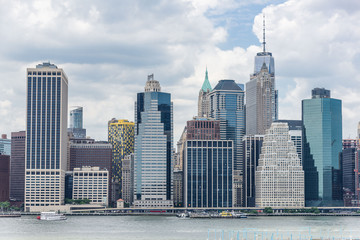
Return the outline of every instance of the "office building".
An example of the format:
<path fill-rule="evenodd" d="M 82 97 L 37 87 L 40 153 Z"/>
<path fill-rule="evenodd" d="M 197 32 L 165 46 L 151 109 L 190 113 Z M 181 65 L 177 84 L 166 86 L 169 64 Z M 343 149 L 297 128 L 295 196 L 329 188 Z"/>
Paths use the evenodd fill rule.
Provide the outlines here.
<path fill-rule="evenodd" d="M 174 191 L 174 206 L 177 207 L 184 207 L 184 201 L 183 196 L 184 196 L 183 192 L 184 190 L 183 185 L 184 181 L 183 176 L 183 171 L 176 167 L 175 166 L 173 175 L 174 181 L 173 179 Z"/>
<path fill-rule="evenodd" d="M 124 157 L 122 165 L 122 194 L 124 202 L 128 204 L 132 205 L 133 201 L 134 191 L 134 153 L 131 153 L 131 154 Z"/>
<path fill-rule="evenodd" d="M 25 211 L 38 211 L 46 208 L 46 206 L 58 206 L 64 204 L 64 187 L 65 173 L 67 166 L 67 120 L 68 96 L 68 80 L 64 71 L 53 64 L 48 63 L 39 64 L 34 68 L 27 68 L 27 119 L 26 142 L 25 189 Z"/>
<path fill-rule="evenodd" d="M 72 199 L 73 195 L 73 171 L 66 171 L 65 176 L 65 200 L 68 199 Z"/>
<path fill-rule="evenodd" d="M 244 165 L 244 180 L 243 185 L 244 195 L 242 207 L 255 207 L 255 196 L 256 192 L 255 185 L 255 175 L 261 151 L 262 144 L 264 139 L 264 135 L 247 135 L 243 137 Z"/>
<path fill-rule="evenodd" d="M 83 107 L 75 106 L 77 107 L 71 107 L 74 109 L 70 110 L 70 127 L 68 128 L 68 132 L 72 133 L 72 138 L 78 138 L 83 139 L 81 138 L 86 138 L 86 129 L 83 128 Z"/>
<path fill-rule="evenodd" d="M 9 155 L 10 157 L 11 151 L 11 140 L 7 138 L 7 135 L 6 134 L 2 134 L 0 140 L 0 154 L 7 155 Z"/>
<path fill-rule="evenodd" d="M 134 123 L 124 119 L 118 120 L 114 118 L 108 122 L 108 141 L 112 146 L 112 174 L 111 179 L 112 177 L 112 201 L 115 201 L 121 197 L 122 197 L 121 183 L 122 177 L 122 163 L 125 157 L 126 156 L 134 152 Z"/>
<path fill-rule="evenodd" d="M 341 157 L 341 161 L 342 167 L 341 165 L 342 173 L 342 183 L 343 191 L 344 205 L 347 206 L 352 206 L 351 202 L 356 199 L 355 198 L 355 176 L 356 178 L 355 169 L 355 164 L 357 157 L 357 149 L 355 148 L 346 148 L 342 150 Z M 346 202 L 347 199 L 351 201 Z M 351 196 L 350 200 L 349 196 Z"/>
<path fill-rule="evenodd" d="M 89 199 L 91 204 L 99 204 L 107 206 L 108 204 L 109 172 L 107 169 L 101 169 L 98 167 L 84 167 L 80 168 L 74 168 L 73 175 L 73 195 L 72 199 Z"/>
<path fill-rule="evenodd" d="M 356 139 L 343 139 L 342 142 L 343 145 L 343 149 L 352 148 L 357 148 L 358 146 L 358 141 L 360 140 Z"/>
<path fill-rule="evenodd" d="M 173 125 L 173 109 L 171 99 L 171 95 L 168 93 L 161 92 L 160 83 L 154 79 L 153 75 L 149 75 L 145 87 L 145 92 L 137 93 L 137 100 L 135 106 L 135 153 L 134 176 L 134 203 L 135 207 L 173 207 Z"/>
<path fill-rule="evenodd" d="M 25 171 L 25 145 L 26 131 L 21 131 L 17 132 L 11 132 L 11 146 L 12 146 L 11 150 L 10 169 L 11 169 L 10 176 L 10 199 L 13 201 L 17 201 L 22 202 L 24 201 Z"/>
<path fill-rule="evenodd" d="M 206 68 L 205 79 L 202 86 L 202 87 L 199 92 L 198 103 L 198 117 L 209 117 L 209 94 L 212 90 L 210 83 L 208 79 L 208 72 Z"/>
<path fill-rule="evenodd" d="M 341 169 L 340 171 L 339 155 L 342 150 L 342 105 L 341 100 L 330 98 L 330 91 L 325 89 L 316 88 L 312 90 L 312 98 L 303 100 L 302 105 L 303 137 L 303 165 L 305 173 L 305 197 L 307 206 L 342 206 Z"/>
<path fill-rule="evenodd" d="M 88 138 L 86 139 L 72 139 L 70 142 L 70 155 L 69 153 L 70 160 L 70 166 L 69 170 L 72 171 L 76 168 L 80 168 L 84 166 L 95 167 L 100 167 L 101 169 L 105 169 L 109 171 L 109 177 L 108 181 L 109 191 L 108 189 L 109 195 L 109 199 L 112 195 L 111 182 L 112 160 L 112 145 L 107 142 L 96 141 L 93 139 Z M 112 200 L 115 201 L 116 199 Z"/>
<path fill-rule="evenodd" d="M 303 124 L 301 120 L 277 120 L 274 122 L 280 122 L 287 123 L 289 128 L 289 133 L 292 141 L 293 141 L 296 148 L 296 152 L 298 153 L 298 156 L 302 162 L 302 152 L 303 146 L 302 147 L 303 142 L 302 139 L 303 128 Z"/>
<path fill-rule="evenodd" d="M 217 207 L 233 207 L 232 187 L 233 161 L 233 140 L 220 140 L 220 131 L 219 127 L 220 121 L 212 120 L 207 120 L 200 118 L 187 122 L 187 139 L 185 147 L 184 180 L 184 198 L 186 207 L 202 207 L 206 208 Z"/>
<path fill-rule="evenodd" d="M 255 205 L 258 207 L 292 207 L 297 208 L 304 207 L 305 202 L 304 195 L 304 172 L 294 144 L 290 138 L 288 124 L 286 123 L 273 123 L 270 128 L 266 132 L 263 143 L 256 173 L 256 188 Z"/>
<path fill-rule="evenodd" d="M 245 116 L 244 95 L 244 91 L 239 84 L 236 84 L 234 80 L 220 80 L 209 95 L 210 107 L 210 117 L 216 120 L 220 121 L 220 136 L 221 140 L 233 140 L 234 169 L 233 176 L 234 180 L 233 187 L 233 203 L 234 207 L 240 207 L 243 201 L 243 164 L 242 139 L 245 134 Z"/>
<path fill-rule="evenodd" d="M 10 156 L 8 155 L 1 155 L 0 153 L 0 202 L 9 201 L 9 189 L 10 171 Z"/>

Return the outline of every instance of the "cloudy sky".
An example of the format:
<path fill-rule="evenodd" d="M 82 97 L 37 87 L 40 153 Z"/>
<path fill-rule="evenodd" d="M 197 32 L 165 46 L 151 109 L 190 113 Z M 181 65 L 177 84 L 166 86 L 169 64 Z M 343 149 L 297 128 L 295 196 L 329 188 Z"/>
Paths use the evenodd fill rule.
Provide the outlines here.
<path fill-rule="evenodd" d="M 343 99 L 343 138 L 356 137 L 357 123 L 360 119 L 360 98 L 358 94 L 360 87 L 360 27 L 358 23 L 360 18 L 360 0 L 339 1 L 335 0 L 154 0 L 123 0 L 119 1 L 77 0 L 54 1 L 50 0 L 0 0 L 0 28 L 1 32 L 0 51 L 0 133 L 9 133 L 25 129 L 25 92 L 26 69 L 47 60 L 64 69 L 69 79 L 69 106 L 84 106 L 84 125 L 89 136 L 99 140 L 107 140 L 107 121 L 112 118 L 133 120 L 136 93 L 143 90 L 148 75 L 153 73 L 162 86 L 162 91 L 171 93 L 174 104 L 174 130 L 176 142 L 186 122 L 197 114 L 197 98 L 207 66 L 212 87 L 221 79 L 233 79 L 240 83 L 246 83 L 253 70 L 254 55 L 261 50 L 262 28 L 262 14 L 266 15 L 266 35 L 267 49 L 275 56 L 276 82 L 279 92 L 279 119 L 301 119 L 301 100 L 310 97 L 311 88 L 324 87 L 331 90 L 332 97 Z"/>

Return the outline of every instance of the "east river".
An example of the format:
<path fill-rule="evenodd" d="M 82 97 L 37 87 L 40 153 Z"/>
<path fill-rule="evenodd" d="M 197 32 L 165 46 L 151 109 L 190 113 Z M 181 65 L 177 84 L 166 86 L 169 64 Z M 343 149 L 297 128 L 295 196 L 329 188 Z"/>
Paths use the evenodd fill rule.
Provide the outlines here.
<path fill-rule="evenodd" d="M 318 216 L 274 217 L 249 217 L 246 219 L 179 219 L 175 217 L 167 216 L 71 216 L 65 221 L 38 221 L 35 216 L 23 216 L 18 218 L 0 218 L 0 239 L 13 240 L 57 240 L 61 239 L 82 240 L 90 240 L 101 239 L 110 240 L 114 239 L 159 240 L 191 240 L 222 239 L 226 240 L 231 239 L 257 239 L 261 240 L 310 239 L 360 239 L 360 217 L 328 217 Z"/>

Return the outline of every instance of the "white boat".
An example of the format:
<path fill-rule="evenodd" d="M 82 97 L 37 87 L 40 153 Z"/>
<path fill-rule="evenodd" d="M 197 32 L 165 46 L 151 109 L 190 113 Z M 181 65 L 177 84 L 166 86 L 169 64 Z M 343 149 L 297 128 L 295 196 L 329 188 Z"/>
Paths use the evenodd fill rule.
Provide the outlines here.
<path fill-rule="evenodd" d="M 55 212 L 41 212 L 41 216 L 38 216 L 37 219 L 42 220 L 53 221 L 64 220 L 68 219 L 62 214 L 59 214 Z"/>

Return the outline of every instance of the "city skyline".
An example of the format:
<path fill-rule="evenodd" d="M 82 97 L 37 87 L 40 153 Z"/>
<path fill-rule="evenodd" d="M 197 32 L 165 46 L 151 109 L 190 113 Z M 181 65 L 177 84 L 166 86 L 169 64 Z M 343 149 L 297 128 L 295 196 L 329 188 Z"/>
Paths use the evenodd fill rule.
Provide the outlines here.
<path fill-rule="evenodd" d="M 253 64 L 256 53 L 261 51 L 263 12 L 266 19 L 266 49 L 276 56 L 276 79 L 279 92 L 279 119 L 301 119 L 301 100 L 307 98 L 309 90 L 315 87 L 324 87 L 331 90 L 334 97 L 343 100 L 344 137 L 355 137 L 358 119 L 356 90 L 359 85 L 356 67 L 360 50 L 357 43 L 360 36 L 352 20 L 357 18 L 357 12 L 350 10 L 359 8 L 359 3 L 354 1 L 342 6 L 335 1 L 318 0 L 314 2 L 305 0 L 300 2 L 292 1 L 276 1 L 270 6 L 267 1 L 255 3 L 240 3 L 236 1 L 184 1 L 164 2 L 154 6 L 138 2 L 126 2 L 112 10 L 113 3 L 100 5 L 96 2 L 57 3 L 19 2 L 3 4 L 2 27 L 8 33 L 0 49 L 2 68 L 0 76 L 4 81 L 11 79 L 0 92 L 0 111 L 2 132 L 8 134 L 25 129 L 25 106 L 23 98 L 27 90 L 24 83 L 25 69 L 48 60 L 66 70 L 69 80 L 69 106 L 84 106 L 84 126 L 88 131 L 88 135 L 100 140 L 106 140 L 107 121 L 114 117 L 133 121 L 133 112 L 136 95 L 143 87 L 145 76 L 152 73 L 162 82 L 163 89 L 173 95 L 174 107 L 174 141 L 178 139 L 187 120 L 197 114 L 197 95 L 203 81 L 206 65 L 209 73 L 209 81 L 213 87 L 220 79 L 234 79 L 239 83 L 245 84 L 253 70 Z M 127 11 L 120 17 L 115 15 L 116 10 Z M 55 34 L 54 25 L 65 34 Z M 93 33 L 99 33 L 100 38 Z M 35 30 L 30 32 L 27 28 Z"/>

